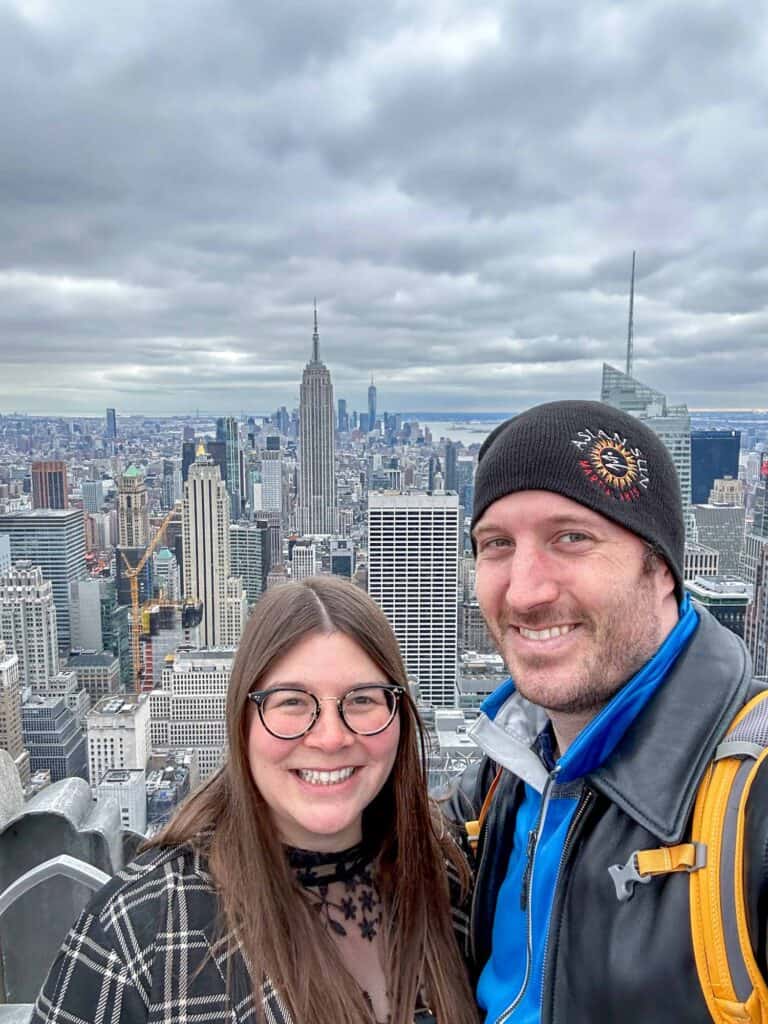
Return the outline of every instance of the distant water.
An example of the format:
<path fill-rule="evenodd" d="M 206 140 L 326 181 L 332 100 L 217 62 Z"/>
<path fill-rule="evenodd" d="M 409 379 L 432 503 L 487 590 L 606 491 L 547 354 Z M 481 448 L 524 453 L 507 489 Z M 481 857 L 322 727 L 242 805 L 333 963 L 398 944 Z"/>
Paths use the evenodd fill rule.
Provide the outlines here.
<path fill-rule="evenodd" d="M 441 436 L 449 439 L 454 442 L 460 442 L 466 447 L 475 444 L 481 444 L 485 438 L 502 420 L 495 422 L 486 420 L 478 421 L 472 421 L 430 420 L 423 418 L 418 421 L 423 425 L 427 425 L 432 434 L 434 440 L 438 441 Z"/>

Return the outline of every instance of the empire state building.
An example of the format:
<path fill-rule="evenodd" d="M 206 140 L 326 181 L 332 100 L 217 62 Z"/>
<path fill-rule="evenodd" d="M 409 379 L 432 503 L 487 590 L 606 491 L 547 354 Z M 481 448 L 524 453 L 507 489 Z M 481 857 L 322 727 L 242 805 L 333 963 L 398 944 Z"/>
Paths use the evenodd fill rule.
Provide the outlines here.
<path fill-rule="evenodd" d="M 305 366 L 300 389 L 300 424 L 299 447 L 300 480 L 299 497 L 299 525 L 306 534 L 333 534 L 337 532 L 336 486 L 334 456 L 334 409 L 333 388 L 329 370 L 320 359 L 317 308 L 315 303 L 311 361 Z"/>

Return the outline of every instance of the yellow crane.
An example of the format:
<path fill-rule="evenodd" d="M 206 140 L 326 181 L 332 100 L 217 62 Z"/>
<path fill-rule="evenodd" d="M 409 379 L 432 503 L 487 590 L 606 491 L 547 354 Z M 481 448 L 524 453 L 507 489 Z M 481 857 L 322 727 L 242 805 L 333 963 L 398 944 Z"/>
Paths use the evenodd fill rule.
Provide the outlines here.
<path fill-rule="evenodd" d="M 125 565 L 125 576 L 129 580 L 131 600 L 131 646 L 132 652 L 135 692 L 141 692 L 143 669 L 141 663 L 140 639 L 141 627 L 138 578 L 147 561 L 163 538 L 166 528 L 173 518 L 177 515 L 178 505 L 177 505 L 164 517 L 153 539 L 146 549 L 136 566 L 132 567 L 124 553 L 120 552 L 123 561 Z"/>

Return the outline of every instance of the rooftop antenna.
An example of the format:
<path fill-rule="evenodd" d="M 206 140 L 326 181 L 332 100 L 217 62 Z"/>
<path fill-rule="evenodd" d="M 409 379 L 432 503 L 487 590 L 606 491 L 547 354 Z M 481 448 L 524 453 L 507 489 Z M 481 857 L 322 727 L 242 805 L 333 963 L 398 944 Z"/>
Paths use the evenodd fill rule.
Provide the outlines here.
<path fill-rule="evenodd" d="M 316 363 L 319 362 L 319 340 L 316 296 L 314 302 L 314 329 L 312 339 L 313 343 L 312 358 L 312 362 Z"/>
<path fill-rule="evenodd" d="M 633 318 L 634 296 L 635 272 L 635 250 L 633 250 L 632 257 L 631 286 L 630 293 L 627 344 L 626 367 L 626 372 L 627 376 L 632 376 L 633 368 L 633 339 L 634 331 Z"/>

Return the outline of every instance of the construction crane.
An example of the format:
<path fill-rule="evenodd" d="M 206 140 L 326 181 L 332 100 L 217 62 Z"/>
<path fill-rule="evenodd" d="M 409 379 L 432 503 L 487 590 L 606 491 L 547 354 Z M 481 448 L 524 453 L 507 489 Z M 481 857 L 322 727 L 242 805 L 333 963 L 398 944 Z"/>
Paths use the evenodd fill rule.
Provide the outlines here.
<path fill-rule="evenodd" d="M 131 601 L 131 646 L 132 652 L 135 692 L 140 693 L 143 671 L 141 663 L 140 637 L 141 627 L 139 596 L 139 576 L 147 561 L 163 538 L 167 526 L 176 515 L 178 510 L 178 504 L 173 509 L 164 517 L 153 539 L 147 548 L 136 566 L 132 568 L 122 549 L 120 553 L 125 566 L 125 576 L 129 580 Z"/>

